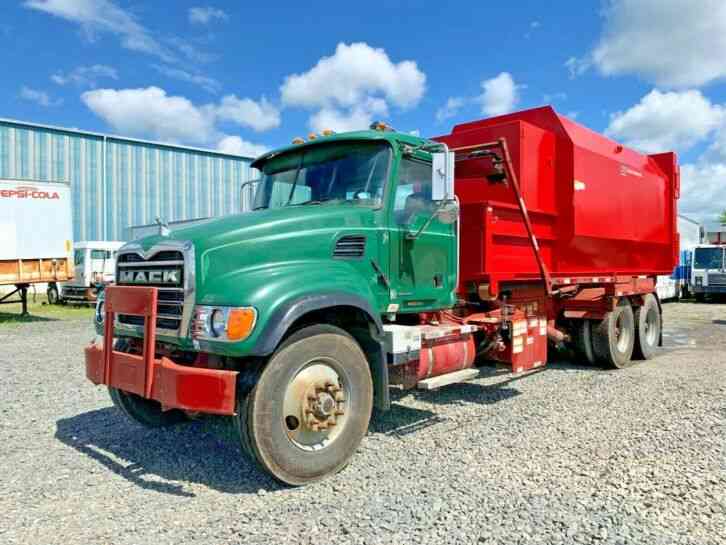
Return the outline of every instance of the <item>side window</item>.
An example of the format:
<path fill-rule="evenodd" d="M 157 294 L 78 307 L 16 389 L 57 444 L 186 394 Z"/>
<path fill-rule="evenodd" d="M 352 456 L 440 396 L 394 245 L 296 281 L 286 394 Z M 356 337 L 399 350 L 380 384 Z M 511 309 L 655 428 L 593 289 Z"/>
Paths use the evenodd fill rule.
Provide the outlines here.
<path fill-rule="evenodd" d="M 398 183 L 395 196 L 394 213 L 397 223 L 402 224 L 408 224 L 414 222 L 417 216 L 429 216 L 433 208 L 431 183 L 432 177 L 432 163 L 409 159 L 403 159 L 400 166 Z"/>

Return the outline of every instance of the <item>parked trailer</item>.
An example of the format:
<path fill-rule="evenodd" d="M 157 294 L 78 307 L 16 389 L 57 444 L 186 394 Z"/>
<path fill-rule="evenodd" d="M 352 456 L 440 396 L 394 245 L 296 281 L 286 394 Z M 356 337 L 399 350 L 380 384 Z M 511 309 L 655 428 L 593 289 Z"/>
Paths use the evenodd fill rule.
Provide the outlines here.
<path fill-rule="evenodd" d="M 0 303 L 5 304 L 21 302 L 23 315 L 27 315 L 27 290 L 31 284 L 47 283 L 51 290 L 57 283 L 73 279 L 73 268 L 71 259 L 72 241 L 72 219 L 70 186 L 66 184 L 9 180 L 0 180 L 0 286 L 12 286 L 11 291 L 0 296 Z"/>
<path fill-rule="evenodd" d="M 115 268 L 116 252 L 125 243 L 116 241 L 83 241 L 74 244 L 74 280 L 62 284 L 60 296 L 57 291 L 53 292 L 49 287 L 49 303 L 53 304 L 59 302 L 80 304 L 95 303 L 98 293 L 107 285 L 115 281 Z"/>
<path fill-rule="evenodd" d="M 344 468 L 367 430 L 373 405 L 384 410 L 390 406 L 389 385 L 430 390 L 478 376 L 477 366 L 495 361 L 515 374 L 544 368 L 552 345 L 571 345 L 586 359 L 620 369 L 653 356 L 661 340 L 661 310 L 655 287 L 656 276 L 670 273 L 677 262 L 676 209 L 680 174 L 674 153 L 642 155 L 593 132 L 545 107 L 456 126 L 450 134 L 430 140 L 396 132 L 378 122 L 368 131 L 324 135 L 260 156 L 253 165 L 262 172 L 253 211 L 134 241 L 119 250 L 117 285 L 109 287 L 97 307 L 97 328 L 104 338 L 85 349 L 86 373 L 91 383 L 108 385 L 113 402 L 134 420 L 150 426 L 169 425 L 197 413 L 235 415 L 243 451 L 279 481 L 299 486 Z"/>

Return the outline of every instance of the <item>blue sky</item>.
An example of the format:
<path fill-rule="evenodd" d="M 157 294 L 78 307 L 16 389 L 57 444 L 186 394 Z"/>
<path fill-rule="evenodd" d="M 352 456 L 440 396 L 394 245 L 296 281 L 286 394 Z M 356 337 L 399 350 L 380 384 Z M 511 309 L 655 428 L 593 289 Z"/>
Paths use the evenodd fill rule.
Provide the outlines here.
<path fill-rule="evenodd" d="M 684 194 L 681 210 L 706 221 L 726 205 L 721 189 L 726 181 L 726 4 L 719 0 L 621 0 L 582 2 L 435 3 L 392 1 L 379 5 L 332 2 L 268 4 L 215 1 L 29 0 L 4 3 L 0 20 L 0 57 L 6 76 L 0 84 L 2 117 L 223 149 L 248 154 L 288 143 L 292 138 L 325 127 L 341 130 L 362 126 L 379 117 L 390 121 L 397 129 L 433 135 L 446 133 L 454 123 L 548 103 L 592 128 L 647 151 L 678 150 L 683 164 Z"/>

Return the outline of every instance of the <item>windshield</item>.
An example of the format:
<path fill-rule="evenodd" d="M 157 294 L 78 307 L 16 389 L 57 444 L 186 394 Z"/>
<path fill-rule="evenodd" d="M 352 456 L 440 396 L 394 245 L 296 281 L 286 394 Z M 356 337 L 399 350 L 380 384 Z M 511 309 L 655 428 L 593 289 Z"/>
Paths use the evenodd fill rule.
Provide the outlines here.
<path fill-rule="evenodd" d="M 369 206 L 379 206 L 382 202 L 391 151 L 385 142 L 356 142 L 314 146 L 272 158 L 261 167 L 263 175 L 255 193 L 254 208 L 276 208 L 293 205 L 316 204 L 324 202 L 347 202 Z"/>
<path fill-rule="evenodd" d="M 723 265 L 723 248 L 695 248 L 694 264 L 693 267 L 697 269 L 721 269 Z"/>

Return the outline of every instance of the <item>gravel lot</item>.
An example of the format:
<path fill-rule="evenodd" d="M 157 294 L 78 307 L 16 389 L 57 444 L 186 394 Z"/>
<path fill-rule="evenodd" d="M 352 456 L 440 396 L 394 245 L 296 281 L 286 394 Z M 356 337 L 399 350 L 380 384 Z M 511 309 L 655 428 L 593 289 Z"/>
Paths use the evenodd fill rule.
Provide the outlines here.
<path fill-rule="evenodd" d="M 243 461 L 229 421 L 209 418 L 164 431 L 149 431 L 127 421 L 113 408 L 105 390 L 84 381 L 81 349 L 93 336 L 91 324 L 78 318 L 0 325 L 0 543 L 7 544 L 335 543 L 668 544 L 726 544 L 726 305 L 668 304 L 665 308 L 666 346 L 657 358 L 624 371 L 605 371 L 570 362 L 555 363 L 536 375 L 511 380 L 511 376 L 492 376 L 437 392 L 396 394 L 393 411 L 374 417 L 370 432 L 349 467 L 337 476 L 303 489 L 284 489 Z"/>

